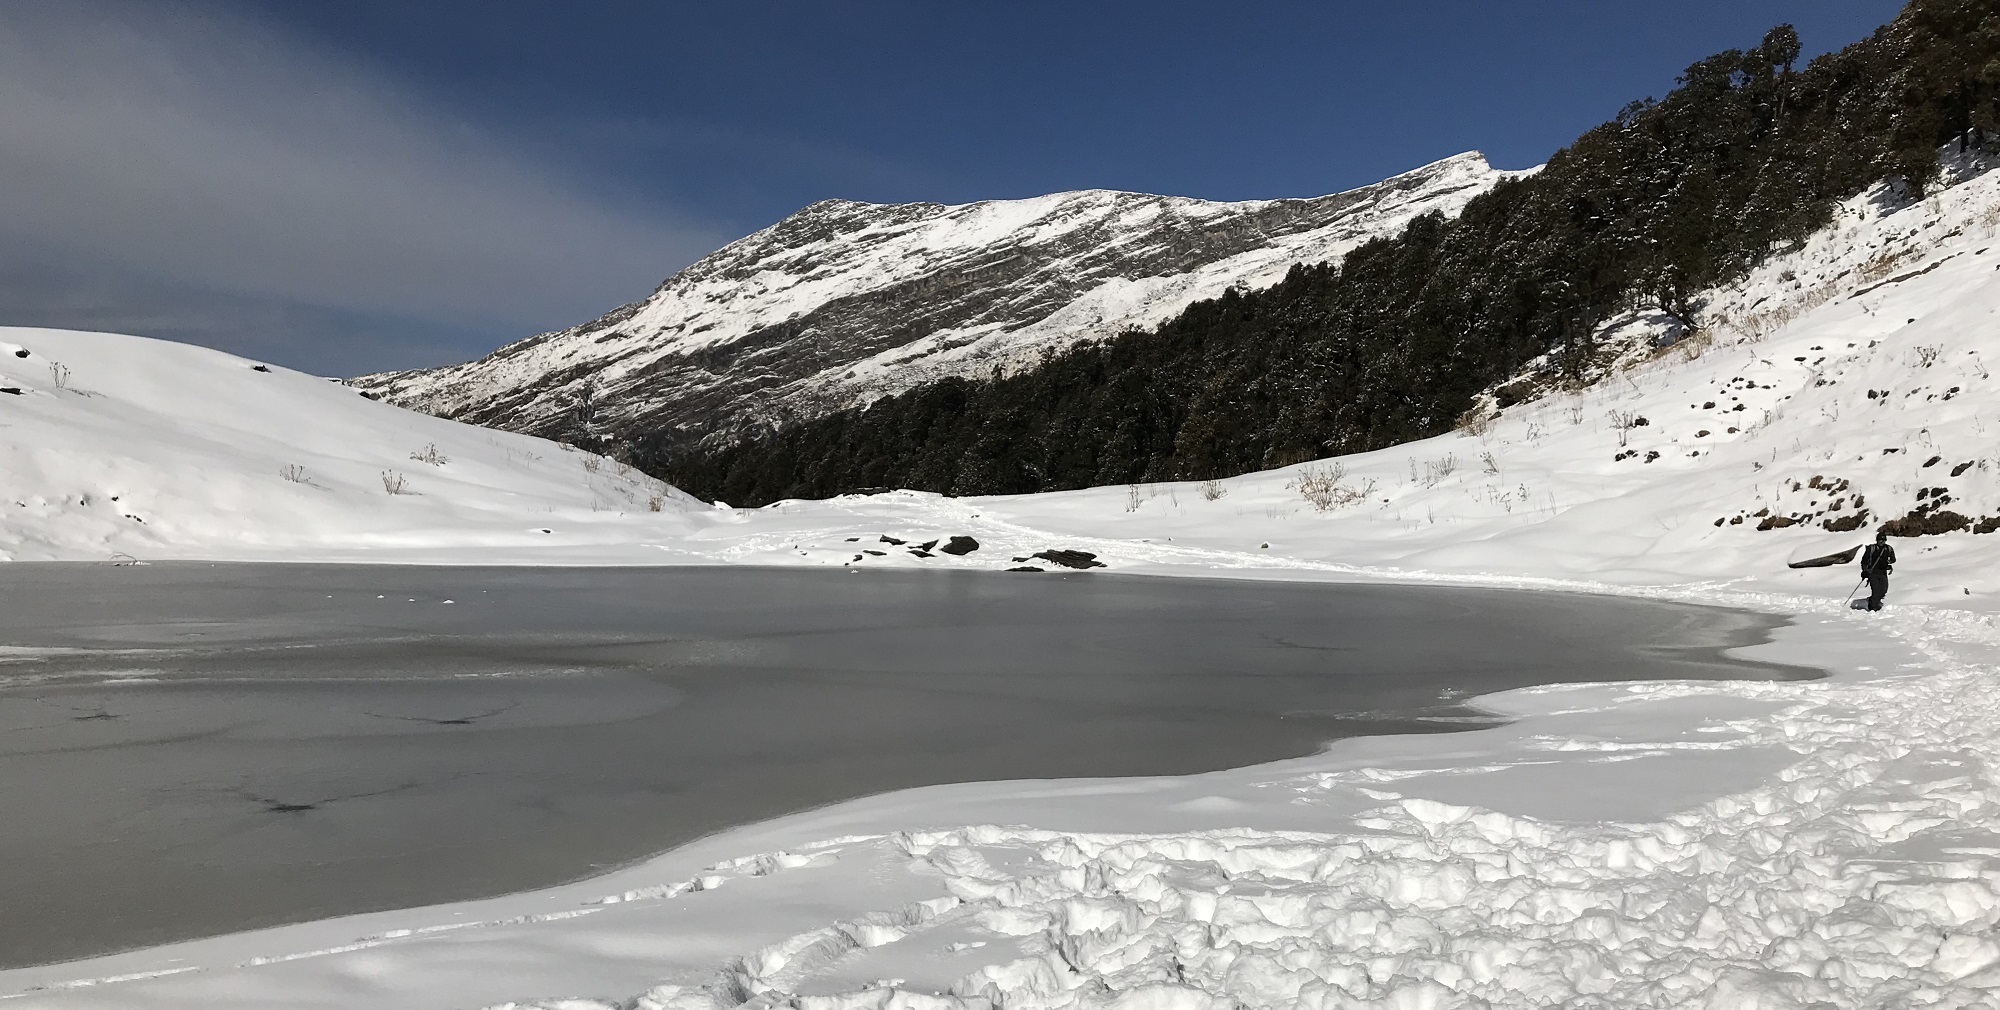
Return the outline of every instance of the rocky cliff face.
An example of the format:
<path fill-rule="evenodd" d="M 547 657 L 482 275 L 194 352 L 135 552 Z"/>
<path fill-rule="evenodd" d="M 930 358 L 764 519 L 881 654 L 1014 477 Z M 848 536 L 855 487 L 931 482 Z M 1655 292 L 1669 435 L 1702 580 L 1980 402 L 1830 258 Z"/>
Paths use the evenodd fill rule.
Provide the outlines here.
<path fill-rule="evenodd" d="M 716 439 L 860 403 L 936 378 L 1013 369 L 1048 350 L 1153 324 L 1230 287 L 1274 284 L 1294 263 L 1327 261 L 1428 211 L 1453 214 L 1504 176 L 1470 152 L 1361 189 L 1317 198 L 1227 203 L 1099 190 L 954 206 L 823 201 L 712 254 L 665 281 L 652 295 L 583 325 L 522 340 L 466 365 L 362 376 L 351 383 L 392 402 L 452 419 L 548 436 L 574 435 L 580 428 L 615 437 L 664 428 L 696 439 Z"/>

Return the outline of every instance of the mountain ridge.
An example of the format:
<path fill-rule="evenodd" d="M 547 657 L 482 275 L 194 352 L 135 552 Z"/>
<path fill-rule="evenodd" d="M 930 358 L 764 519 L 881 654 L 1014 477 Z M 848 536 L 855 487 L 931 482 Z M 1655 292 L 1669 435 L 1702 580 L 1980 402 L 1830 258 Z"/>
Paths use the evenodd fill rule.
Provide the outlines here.
<path fill-rule="evenodd" d="M 1511 173 L 1494 170 L 1478 152 L 1467 152 L 1358 189 L 1315 197 L 1226 202 L 1098 189 L 954 205 L 823 200 L 718 250 L 663 281 L 651 294 L 573 328 L 534 335 L 462 365 L 360 376 L 349 384 L 401 405 L 457 420 L 548 436 L 587 440 L 669 429 L 692 441 L 719 440 L 860 403 L 937 378 L 1009 370 L 1049 350 L 1156 324 L 1195 302 L 1234 287 L 1273 284 L 1295 263 L 1328 261 L 1427 212 L 1452 213 Z"/>

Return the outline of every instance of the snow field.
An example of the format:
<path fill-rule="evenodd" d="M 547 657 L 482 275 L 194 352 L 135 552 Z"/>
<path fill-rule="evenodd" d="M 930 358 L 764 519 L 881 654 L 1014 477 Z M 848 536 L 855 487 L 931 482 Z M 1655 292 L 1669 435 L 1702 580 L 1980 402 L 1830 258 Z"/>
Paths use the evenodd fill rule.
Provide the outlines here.
<path fill-rule="evenodd" d="M 1848 714 L 1817 704 L 1790 711 L 1748 741 L 1789 747 L 1803 756 L 1770 787 L 1642 825 L 1553 824 L 1382 791 L 1389 804 L 1355 818 L 1356 834 L 1304 842 L 1260 836 L 1216 839 L 1045 837 L 1042 875 L 993 881 L 975 869 L 947 876 L 954 893 L 987 898 L 1039 927 L 1044 956 L 993 968 L 960 989 L 1011 1006 L 1144 1005 L 1105 996 L 1117 993 L 1181 994 L 1176 1005 L 1197 1006 L 1218 998 L 1255 1006 L 1354 1007 L 1616 1006 L 1988 1006 L 2000 975 L 1991 830 L 1970 839 L 1952 830 L 1968 821 L 1992 826 L 1997 793 L 1982 773 L 1994 753 L 1986 726 L 1935 724 L 1938 713 L 1972 701 L 1987 713 L 1996 699 L 1984 677 L 1929 681 L 1898 716 Z M 980 841 L 963 834 L 936 838 L 923 856 L 946 867 Z M 1917 728 L 1916 722 L 1927 747 L 1881 746 Z"/>

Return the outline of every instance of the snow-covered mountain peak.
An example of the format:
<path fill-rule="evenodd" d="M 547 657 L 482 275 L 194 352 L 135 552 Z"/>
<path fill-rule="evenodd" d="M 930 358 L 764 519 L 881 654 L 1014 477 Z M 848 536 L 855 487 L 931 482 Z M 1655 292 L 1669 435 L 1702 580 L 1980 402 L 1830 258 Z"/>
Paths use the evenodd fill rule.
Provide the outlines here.
<path fill-rule="evenodd" d="M 1459 154 L 1358 190 L 1311 198 L 1222 201 L 1109 189 L 1085 189 L 1017 199 L 987 200 L 955 205 L 930 202 L 883 204 L 837 199 L 821 200 L 701 261 L 725 260 L 732 250 L 757 250 L 772 247 L 793 248 L 832 238 L 865 234 L 877 239 L 922 230 L 920 237 L 933 251 L 982 245 L 1023 230 L 1041 239 L 1102 218 L 1106 224 L 1128 227 L 1143 226 L 1163 217 L 1192 221 L 1256 213 L 1276 206 L 1295 205 L 1301 207 L 1384 191 L 1415 191 L 1483 184 L 1494 172 L 1481 152 Z M 672 277 L 659 290 L 672 286 Z"/>
<path fill-rule="evenodd" d="M 1103 189 L 961 204 L 878 204 L 826 199 L 719 250 L 668 279 L 652 295 L 576 328 L 531 337 L 464 366 L 365 376 L 354 383 L 401 404 L 459 420 L 549 435 L 569 434 L 584 425 L 615 434 L 670 426 L 701 434 L 722 433 L 839 408 L 944 376 L 1005 370 L 1050 348 L 1157 324 L 1194 302 L 1236 286 L 1274 284 L 1294 263 L 1333 260 L 1364 241 L 1393 233 L 1420 213 L 1454 213 L 1504 176 L 1473 151 L 1359 189 L 1315 198 L 1222 202 Z M 591 408 L 579 408 L 588 385 Z"/>

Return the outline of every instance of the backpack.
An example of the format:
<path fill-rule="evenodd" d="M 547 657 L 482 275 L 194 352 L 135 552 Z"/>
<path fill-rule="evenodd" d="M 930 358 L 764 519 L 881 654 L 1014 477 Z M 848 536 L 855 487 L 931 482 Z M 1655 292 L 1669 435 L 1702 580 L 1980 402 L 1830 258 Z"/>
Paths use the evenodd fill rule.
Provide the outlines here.
<path fill-rule="evenodd" d="M 1879 571 L 1885 571 L 1890 568 L 1893 549 L 1886 543 L 1869 544 L 1863 553 L 1861 561 L 1861 568 L 1864 574 Z"/>

